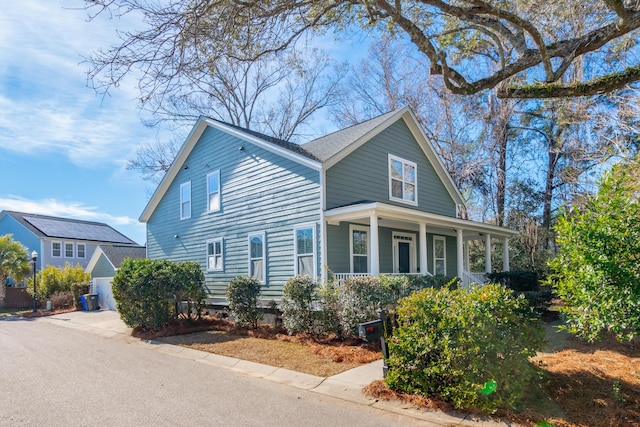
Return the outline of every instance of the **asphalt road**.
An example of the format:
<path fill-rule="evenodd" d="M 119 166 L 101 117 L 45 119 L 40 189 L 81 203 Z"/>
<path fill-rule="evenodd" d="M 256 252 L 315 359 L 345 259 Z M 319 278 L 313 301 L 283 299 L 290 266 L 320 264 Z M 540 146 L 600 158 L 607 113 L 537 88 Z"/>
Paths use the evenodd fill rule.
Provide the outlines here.
<path fill-rule="evenodd" d="M 144 344 L 130 341 L 106 338 L 36 320 L 0 320 L 0 426 L 165 426 L 374 426 L 427 425 L 416 419 L 310 392 L 146 348 Z"/>

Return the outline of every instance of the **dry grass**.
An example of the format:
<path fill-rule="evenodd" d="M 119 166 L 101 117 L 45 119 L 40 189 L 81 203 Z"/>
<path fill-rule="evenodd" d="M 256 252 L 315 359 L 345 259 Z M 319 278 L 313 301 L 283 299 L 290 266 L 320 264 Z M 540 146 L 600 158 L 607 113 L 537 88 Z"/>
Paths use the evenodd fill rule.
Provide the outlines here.
<path fill-rule="evenodd" d="M 565 333 L 557 332 L 557 322 L 547 326 L 548 348 L 532 360 L 540 365 L 546 376 L 546 383 L 543 390 L 532 390 L 525 402 L 526 409 L 519 413 L 505 413 L 499 414 L 506 420 L 524 425 L 534 425 L 544 420 L 556 427 L 583 427 L 640 426 L 640 348 L 631 344 L 620 344 L 612 337 L 608 337 L 597 343 L 587 343 Z M 365 390 L 366 395 L 381 399 L 398 400 L 417 407 L 447 411 L 452 409 L 450 405 L 436 397 L 428 398 L 400 393 L 391 390 L 381 381 L 370 384 Z"/>
<path fill-rule="evenodd" d="M 381 358 L 381 354 L 378 349 L 359 340 L 340 340 L 334 337 L 320 340 L 304 336 L 287 336 L 283 330 L 263 325 L 255 330 L 239 328 L 232 323 L 222 319 L 206 318 L 201 322 L 192 324 L 180 323 L 161 331 L 149 331 L 135 330 L 133 335 L 145 339 L 158 339 L 164 342 L 217 354 L 265 364 L 323 377 L 334 375 Z"/>

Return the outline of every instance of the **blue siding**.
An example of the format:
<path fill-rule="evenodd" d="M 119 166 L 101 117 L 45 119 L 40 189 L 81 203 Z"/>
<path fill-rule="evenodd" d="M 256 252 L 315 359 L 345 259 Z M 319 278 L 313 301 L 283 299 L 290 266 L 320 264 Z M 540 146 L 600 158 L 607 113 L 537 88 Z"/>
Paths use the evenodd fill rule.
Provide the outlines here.
<path fill-rule="evenodd" d="M 403 120 L 399 120 L 330 168 L 326 174 L 327 209 L 347 205 L 365 200 L 381 202 L 416 209 L 422 211 L 456 217 L 456 205 L 419 145 Z M 417 163 L 418 207 L 389 200 L 389 191 L 388 158 L 389 154 Z"/>
<path fill-rule="evenodd" d="M 38 268 L 42 265 L 47 265 L 42 263 L 43 258 L 44 259 L 41 248 L 39 236 L 37 236 L 9 215 L 5 215 L 0 221 L 0 236 L 3 236 L 7 234 L 12 234 L 13 240 L 21 243 L 26 247 L 29 254 L 34 250 L 39 253 Z"/>
<path fill-rule="evenodd" d="M 261 298 L 280 298 L 282 286 L 294 273 L 294 227 L 308 223 L 316 224 L 317 250 L 317 270 L 320 274 L 319 228 L 321 203 L 319 184 L 319 172 L 209 126 L 202 135 L 151 216 L 147 225 L 148 257 L 156 259 L 161 258 L 175 261 L 190 260 L 200 263 L 205 273 L 207 290 L 211 296 L 224 296 L 227 284 L 236 276 L 248 274 L 248 234 L 266 232 L 267 260 L 267 284 L 263 289 Z M 206 240 L 215 238 L 224 238 L 224 272 L 206 272 Z M 206 175 L 216 170 L 220 170 L 221 194 L 221 211 L 207 212 Z M 186 181 L 191 181 L 192 195 L 191 219 L 180 220 L 179 201 L 179 186 Z"/>

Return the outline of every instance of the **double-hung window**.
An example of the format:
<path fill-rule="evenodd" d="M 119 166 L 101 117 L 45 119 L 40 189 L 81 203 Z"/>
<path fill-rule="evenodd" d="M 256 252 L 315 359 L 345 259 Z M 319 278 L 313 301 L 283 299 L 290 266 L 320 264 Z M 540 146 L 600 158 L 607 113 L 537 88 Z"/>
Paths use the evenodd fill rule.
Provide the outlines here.
<path fill-rule="evenodd" d="M 224 269 L 223 238 L 213 239 L 207 241 L 207 271 L 223 271 Z"/>
<path fill-rule="evenodd" d="M 64 243 L 65 258 L 73 258 L 74 256 L 74 244 L 72 243 Z"/>
<path fill-rule="evenodd" d="M 191 216 L 191 182 L 189 181 L 180 185 L 180 220 L 189 219 Z"/>
<path fill-rule="evenodd" d="M 261 233 L 251 234 L 248 237 L 249 267 L 249 276 L 256 279 L 261 284 L 266 284 L 266 245 L 264 232 Z"/>
<path fill-rule="evenodd" d="M 295 275 L 307 275 L 315 279 L 316 275 L 315 260 L 315 226 L 312 225 L 298 227 L 294 230 L 295 238 L 294 244 L 295 248 Z"/>
<path fill-rule="evenodd" d="M 52 242 L 52 247 L 51 245 L 52 251 L 52 257 L 56 257 L 57 258 L 62 257 L 62 243 L 60 242 Z"/>
<path fill-rule="evenodd" d="M 414 205 L 417 205 L 417 167 L 416 163 L 391 155 L 389 155 L 389 194 L 390 200 L 392 200 Z"/>
<path fill-rule="evenodd" d="M 369 228 L 355 225 L 350 225 L 350 267 L 352 273 L 368 273 L 369 269 Z"/>
<path fill-rule="evenodd" d="M 220 199 L 220 174 L 219 170 L 209 173 L 207 176 L 207 204 L 209 212 L 215 212 L 219 211 L 221 206 Z"/>
<path fill-rule="evenodd" d="M 446 276 L 446 238 L 442 236 L 433 236 L 434 260 L 434 268 L 435 276 Z"/>
<path fill-rule="evenodd" d="M 85 258 L 86 256 L 86 248 L 85 244 L 81 244 L 79 242 L 76 246 L 77 256 L 77 258 Z"/>

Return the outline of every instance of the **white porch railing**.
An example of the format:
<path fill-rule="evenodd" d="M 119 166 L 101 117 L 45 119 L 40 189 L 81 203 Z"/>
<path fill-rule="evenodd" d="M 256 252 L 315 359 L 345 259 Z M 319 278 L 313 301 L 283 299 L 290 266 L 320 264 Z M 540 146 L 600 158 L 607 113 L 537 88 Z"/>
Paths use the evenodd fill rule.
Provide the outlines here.
<path fill-rule="evenodd" d="M 481 285 L 486 283 L 486 273 L 480 272 L 472 272 L 464 271 L 463 274 L 461 286 L 466 289 L 470 288 L 470 286 L 474 283 Z M 340 285 L 346 280 L 353 277 L 365 277 L 371 275 L 368 273 L 333 273 L 333 277 L 336 282 Z M 423 274 L 419 273 L 381 273 L 381 275 L 402 275 L 419 276 Z M 427 274 L 428 276 L 432 276 L 431 274 Z"/>

